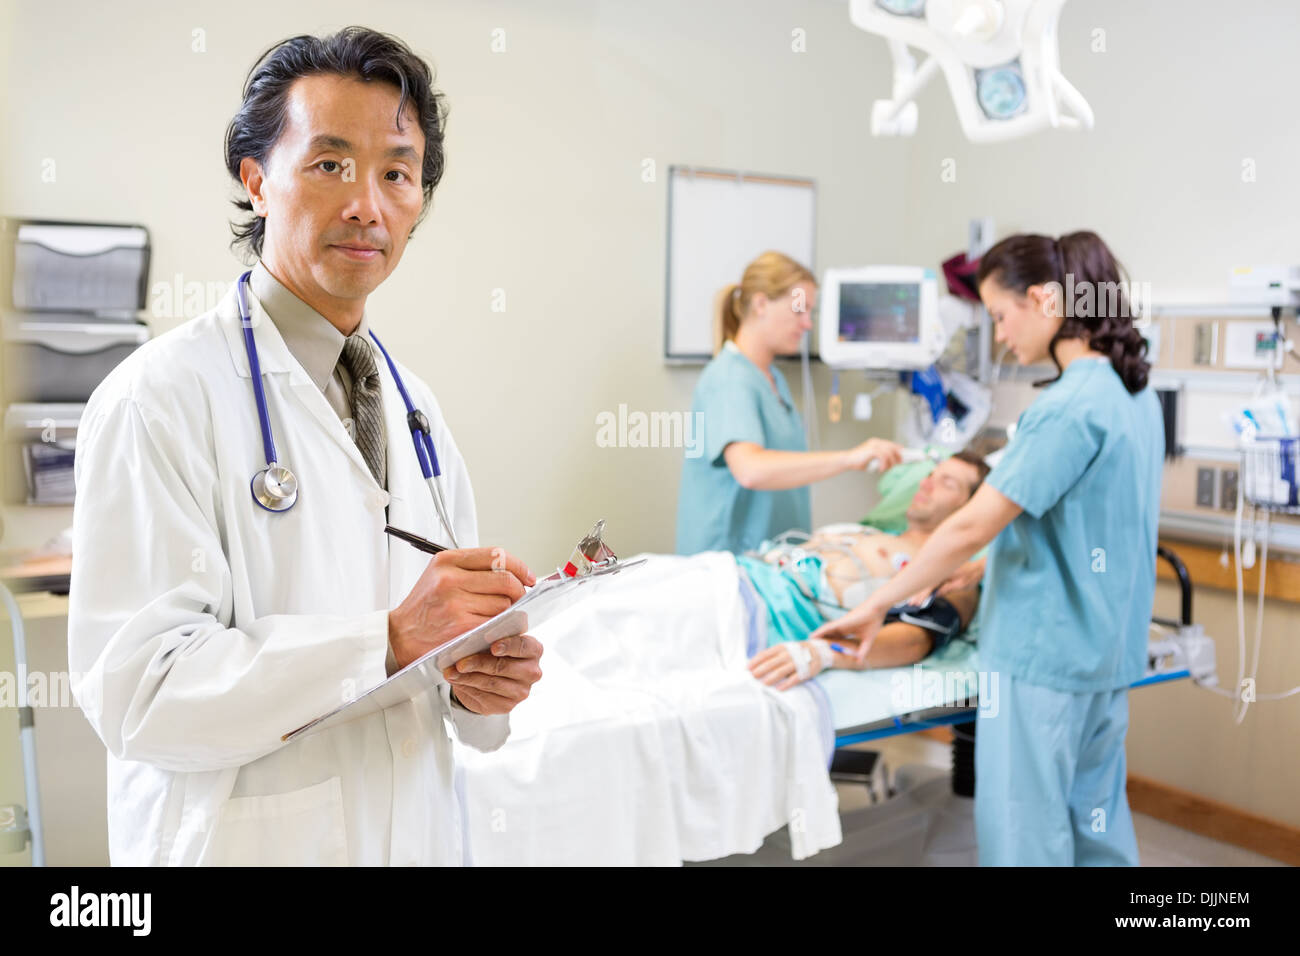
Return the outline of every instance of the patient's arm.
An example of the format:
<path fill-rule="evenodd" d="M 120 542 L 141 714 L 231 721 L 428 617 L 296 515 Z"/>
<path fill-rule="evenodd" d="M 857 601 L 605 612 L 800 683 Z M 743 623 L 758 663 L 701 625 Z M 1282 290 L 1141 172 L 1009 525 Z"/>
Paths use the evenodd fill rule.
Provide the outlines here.
<path fill-rule="evenodd" d="M 901 622 L 895 622 L 882 627 L 865 660 L 860 662 L 856 655 L 858 645 L 856 641 L 836 642 L 845 648 L 848 653 L 833 652 L 836 668 L 857 670 L 905 666 L 919 661 L 929 654 L 933 643 L 931 635 L 921 627 Z"/>
<path fill-rule="evenodd" d="M 902 666 L 918 662 L 932 651 L 934 644 L 933 634 L 920 626 L 903 622 L 893 622 L 881 628 L 864 662 L 859 663 L 856 657 L 857 641 L 845 640 L 834 642 L 848 650 L 848 654 L 834 652 L 835 667 L 849 669 L 884 668 Z M 958 612 L 963 630 L 968 627 L 978 605 L 979 591 L 976 586 L 948 593 L 945 597 Z"/>
<path fill-rule="evenodd" d="M 821 652 L 816 652 L 813 645 L 829 650 L 834 668 L 859 669 L 905 666 L 919 661 L 933 650 L 934 638 L 931 632 L 917 625 L 904 622 L 894 622 L 881 627 L 864 663 L 857 659 L 858 643 L 847 639 L 836 641 L 783 642 L 762 650 L 751 659 L 748 666 L 755 678 L 780 690 L 785 690 L 822 671 Z M 978 602 L 978 589 L 971 588 L 950 594 L 946 598 L 957 611 L 963 629 L 968 626 Z M 804 656 L 803 675 L 799 675 L 799 665 L 795 663 L 795 654 Z M 843 651 L 834 650 L 838 645 Z"/>

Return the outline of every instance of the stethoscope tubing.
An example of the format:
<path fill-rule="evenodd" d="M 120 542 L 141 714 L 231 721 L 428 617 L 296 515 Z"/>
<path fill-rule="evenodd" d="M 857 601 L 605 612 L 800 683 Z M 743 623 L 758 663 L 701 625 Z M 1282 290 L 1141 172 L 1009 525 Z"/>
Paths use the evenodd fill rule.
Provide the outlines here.
<path fill-rule="evenodd" d="M 426 479 L 441 477 L 441 471 L 432 440 L 423 421 L 423 416 L 415 407 L 391 357 L 376 334 L 371 330 L 369 334 L 379 348 L 385 359 L 408 413 L 408 422 L 414 438 L 417 457 L 420 462 L 422 473 Z"/>
<path fill-rule="evenodd" d="M 437 514 L 454 547 L 458 547 L 439 483 L 441 469 L 426 418 L 415 406 L 393 360 L 376 334 L 371 330 L 369 334 L 382 353 L 405 406 L 413 443 L 422 474 L 429 486 Z M 278 463 L 250 312 L 248 307 L 245 289 L 251 275 L 250 269 L 241 274 L 235 285 L 242 330 L 249 362 L 267 469 L 275 467 Z M 266 507 L 258 498 L 255 486 L 252 490 L 254 502 L 265 510 L 278 513 L 275 509 Z"/>
<path fill-rule="evenodd" d="M 250 374 L 252 378 L 266 462 L 268 467 L 278 463 L 262 379 L 260 364 L 254 338 L 253 326 L 245 294 L 245 286 L 251 274 L 250 270 L 243 273 L 237 282 L 236 288 L 242 329 L 250 365 Z"/>

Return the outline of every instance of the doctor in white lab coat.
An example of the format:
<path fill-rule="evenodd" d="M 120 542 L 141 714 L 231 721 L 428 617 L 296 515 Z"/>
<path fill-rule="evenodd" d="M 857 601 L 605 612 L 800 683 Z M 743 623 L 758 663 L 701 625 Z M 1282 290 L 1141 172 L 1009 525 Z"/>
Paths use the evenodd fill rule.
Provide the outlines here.
<path fill-rule="evenodd" d="M 113 864 L 459 864 L 467 859 L 447 721 L 462 742 L 483 751 L 501 746 L 509 731 L 507 715 L 540 676 L 540 645 L 526 634 L 506 639 L 412 701 L 285 744 L 281 736 L 360 694 L 432 647 L 507 607 L 534 579 L 522 562 L 498 549 L 477 548 L 475 506 L 467 469 L 430 389 L 398 364 L 413 401 L 428 417 L 442 468 L 447 504 L 461 549 L 430 557 L 383 533 L 385 521 L 449 546 L 419 468 L 400 394 L 376 348 L 386 432 L 386 474 L 378 481 L 344 421 L 352 383 L 342 371 L 317 381 L 301 359 L 369 331 L 364 299 L 393 270 L 441 172 L 441 113 L 409 50 L 398 40 L 355 28 L 327 38 L 298 38 L 270 51 L 255 70 L 227 141 L 228 164 L 244 186 L 253 215 L 242 237 L 261 260 L 247 294 L 278 457 L 299 478 L 301 497 L 287 513 L 270 513 L 253 503 L 249 479 L 266 464 L 234 289 L 215 310 L 153 340 L 119 366 L 92 395 L 79 430 L 68 651 L 78 700 L 108 750 L 109 848 Z M 407 69 L 412 92 L 398 128 L 399 89 L 391 73 L 373 71 L 384 60 Z"/>

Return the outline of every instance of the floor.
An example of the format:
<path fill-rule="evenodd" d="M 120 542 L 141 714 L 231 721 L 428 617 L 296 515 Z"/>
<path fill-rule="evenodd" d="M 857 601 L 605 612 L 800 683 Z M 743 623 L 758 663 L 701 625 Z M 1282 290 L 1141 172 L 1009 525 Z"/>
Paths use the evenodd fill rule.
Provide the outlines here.
<path fill-rule="evenodd" d="M 1134 813 L 1134 822 L 1142 866 L 1281 866 L 1286 865 L 1271 858 L 1185 830 L 1144 814 Z M 947 769 L 951 762 L 951 750 L 948 744 L 914 734 L 906 734 L 877 741 L 861 746 L 881 752 L 890 770 L 909 764 L 918 764 Z M 836 783 L 843 811 L 858 808 L 869 802 L 861 786 Z"/>

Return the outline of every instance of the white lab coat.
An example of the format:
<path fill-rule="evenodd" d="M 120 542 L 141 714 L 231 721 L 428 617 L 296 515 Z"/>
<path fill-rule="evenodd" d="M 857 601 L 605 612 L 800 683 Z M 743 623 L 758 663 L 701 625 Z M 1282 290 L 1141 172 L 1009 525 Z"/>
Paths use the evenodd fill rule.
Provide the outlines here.
<path fill-rule="evenodd" d="M 81 422 L 75 465 L 77 488 L 69 617 L 69 659 L 77 699 L 108 750 L 109 850 L 113 864 L 456 864 L 464 862 L 462 811 L 453 786 L 452 746 L 442 719 L 449 718 L 460 741 L 482 751 L 498 748 L 509 733 L 508 717 L 482 717 L 451 703 L 446 682 L 412 701 L 285 745 L 280 737 L 386 678 L 387 612 L 405 598 L 431 558 L 383 533 L 386 503 L 390 523 L 447 545 L 416 458 L 400 395 L 377 349 L 387 428 L 387 493 L 378 486 L 342 423 L 249 291 L 248 296 L 278 456 L 300 479 L 300 499 L 288 513 L 267 513 L 250 498 L 250 478 L 265 462 L 234 289 L 217 308 L 149 342 L 116 368 L 93 394 Z M 449 512 L 462 548 L 477 545 L 475 507 L 467 470 L 429 388 L 399 364 L 412 400 L 427 414 L 440 461 Z"/>

